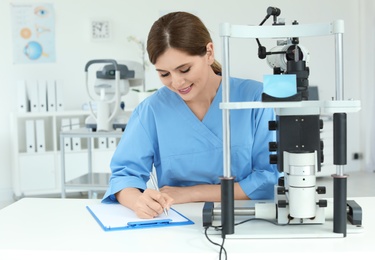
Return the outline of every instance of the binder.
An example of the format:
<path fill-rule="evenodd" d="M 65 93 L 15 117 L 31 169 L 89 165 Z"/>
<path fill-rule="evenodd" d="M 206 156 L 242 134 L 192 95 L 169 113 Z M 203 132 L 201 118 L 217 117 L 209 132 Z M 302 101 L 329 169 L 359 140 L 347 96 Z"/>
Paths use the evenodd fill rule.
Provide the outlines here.
<path fill-rule="evenodd" d="M 36 127 L 36 151 L 39 152 L 44 152 L 46 151 L 45 144 L 45 139 L 46 141 L 45 135 L 44 120 L 42 119 L 38 119 L 35 121 Z"/>
<path fill-rule="evenodd" d="M 56 111 L 62 111 L 64 110 L 63 95 L 63 84 L 62 80 L 56 80 L 55 85 L 56 103 Z"/>
<path fill-rule="evenodd" d="M 55 81 L 53 80 L 48 80 L 47 83 L 47 111 L 52 112 L 56 111 L 56 98 Z"/>
<path fill-rule="evenodd" d="M 27 94 L 26 87 L 26 82 L 23 80 L 18 80 L 16 84 L 17 86 L 17 108 L 18 112 L 23 113 L 25 113 L 29 111 L 28 104 Z"/>
<path fill-rule="evenodd" d="M 38 97 L 39 112 L 46 112 L 47 110 L 47 84 L 46 80 L 38 80 L 37 85 L 38 91 L 37 89 Z"/>
<path fill-rule="evenodd" d="M 72 140 L 72 150 L 77 151 L 81 150 L 81 138 L 77 137 L 73 137 Z M 71 125 L 71 129 L 79 129 L 80 125 L 79 118 L 72 118 L 70 119 Z"/>
<path fill-rule="evenodd" d="M 31 80 L 27 82 L 27 89 L 28 95 L 30 102 L 30 111 L 33 112 L 39 112 L 39 105 L 38 88 L 37 81 L 33 80 Z"/>
<path fill-rule="evenodd" d="M 117 145 L 117 137 L 109 137 L 108 140 L 108 148 L 114 150 L 112 149 L 116 149 Z M 117 131 L 122 132 L 122 129 L 120 128 L 118 128 L 114 131 Z"/>
<path fill-rule="evenodd" d="M 71 128 L 70 119 L 68 118 L 64 118 L 62 119 L 61 120 L 61 131 L 66 132 L 64 131 L 69 131 Z M 72 150 L 71 139 L 72 138 L 64 138 L 64 143 L 65 151 L 69 151 Z"/>
<path fill-rule="evenodd" d="M 129 230 L 147 228 L 168 227 L 172 226 L 191 225 L 195 223 L 177 211 L 172 208 L 168 211 L 168 217 L 163 214 L 155 218 L 151 219 L 144 219 L 138 218 L 134 212 L 128 208 L 117 203 L 115 204 L 102 204 L 87 205 L 86 207 L 91 214 L 104 231 Z"/>
<path fill-rule="evenodd" d="M 115 149 L 117 146 L 117 138 L 115 137 L 109 137 L 108 140 L 108 148 L 111 149 Z"/>
<path fill-rule="evenodd" d="M 98 148 L 101 149 L 107 149 L 107 138 L 105 137 L 99 137 L 98 140 Z"/>
<path fill-rule="evenodd" d="M 35 153 L 35 135 L 34 120 L 27 120 L 25 121 L 26 135 L 26 151 L 29 153 Z"/>

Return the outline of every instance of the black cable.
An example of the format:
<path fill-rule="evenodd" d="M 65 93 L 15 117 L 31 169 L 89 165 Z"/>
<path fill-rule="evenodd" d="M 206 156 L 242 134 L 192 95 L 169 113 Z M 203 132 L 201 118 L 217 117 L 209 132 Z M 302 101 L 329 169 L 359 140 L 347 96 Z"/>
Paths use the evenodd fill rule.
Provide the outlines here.
<path fill-rule="evenodd" d="M 263 20 L 259 25 L 260 26 L 262 26 L 268 19 L 271 15 L 269 14 L 267 14 Z"/>
<path fill-rule="evenodd" d="M 235 226 L 238 225 L 243 224 L 250 221 L 254 221 L 258 220 L 259 221 L 263 221 L 279 226 L 284 226 L 289 224 L 289 222 L 286 224 L 280 224 L 274 221 L 266 219 L 260 218 L 249 218 L 251 219 L 247 219 L 243 221 L 236 223 L 235 222 Z"/>
<path fill-rule="evenodd" d="M 267 52 L 266 51 L 265 47 L 262 46 L 258 38 L 256 38 L 256 41 L 258 45 L 258 52 L 259 52 L 263 53 Z M 267 14 L 263 20 L 259 25 L 260 26 L 262 26 L 267 20 L 267 19 L 271 16 Z M 264 55 L 259 55 L 259 53 L 258 54 L 258 56 L 261 56 L 258 58 L 262 58 L 262 59 L 266 57 L 262 57 L 265 55 L 263 54 Z"/>
<path fill-rule="evenodd" d="M 258 47 L 262 47 L 262 46 L 258 38 L 256 38 L 256 41 L 258 45 Z"/>
<path fill-rule="evenodd" d="M 267 10 L 267 14 L 260 24 L 258 25 L 261 26 L 272 16 L 274 21 L 273 25 L 277 24 L 276 17 L 280 15 L 281 12 L 279 8 L 273 7 L 268 7 Z M 266 47 L 262 46 L 258 38 L 256 38 L 256 41 L 258 45 L 258 57 L 261 59 L 267 58 L 265 57 L 273 53 L 267 53 L 266 51 Z"/>
<path fill-rule="evenodd" d="M 219 255 L 219 259 L 221 259 L 221 256 L 224 251 L 225 260 L 227 259 L 227 253 L 225 248 L 224 247 L 225 237 L 223 238 L 222 243 L 223 244 L 219 244 L 211 240 L 208 236 L 207 231 L 210 226 L 205 226 L 205 235 L 209 242 L 210 242 L 214 245 L 220 247 Z M 215 226 L 211 226 L 212 227 L 216 229 L 217 228 L 219 228 Z"/>
<path fill-rule="evenodd" d="M 219 260 L 221 260 L 221 256 L 223 251 L 224 251 L 225 260 L 227 260 L 227 253 L 224 247 L 225 237 L 225 235 L 222 240 L 222 243 L 220 247 L 219 258 Z"/>
<path fill-rule="evenodd" d="M 219 259 L 221 260 L 221 257 L 224 251 L 225 260 L 227 259 L 227 252 L 224 246 L 225 238 L 226 237 L 223 237 L 221 245 L 215 242 L 210 239 L 207 233 L 208 228 L 213 228 L 217 231 L 221 231 L 222 226 L 206 226 L 205 229 L 205 235 L 208 241 L 214 245 L 220 247 L 219 255 Z M 264 221 L 273 224 L 277 226 L 284 226 L 289 225 L 290 221 L 290 220 L 285 224 L 280 224 L 274 221 L 266 219 L 260 218 L 250 218 L 234 224 L 236 226 L 243 224 L 247 222 L 254 221 Z"/>

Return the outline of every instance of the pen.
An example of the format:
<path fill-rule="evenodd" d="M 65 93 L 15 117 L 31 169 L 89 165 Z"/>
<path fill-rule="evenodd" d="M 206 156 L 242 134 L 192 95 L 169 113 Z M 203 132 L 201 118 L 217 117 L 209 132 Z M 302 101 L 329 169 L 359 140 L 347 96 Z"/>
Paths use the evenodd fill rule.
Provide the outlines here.
<path fill-rule="evenodd" d="M 156 190 L 160 192 L 156 179 L 156 178 L 153 173 L 150 174 L 150 178 L 152 182 L 152 183 Z M 167 217 L 168 216 L 168 212 L 167 212 L 166 208 L 163 208 L 164 213 Z"/>

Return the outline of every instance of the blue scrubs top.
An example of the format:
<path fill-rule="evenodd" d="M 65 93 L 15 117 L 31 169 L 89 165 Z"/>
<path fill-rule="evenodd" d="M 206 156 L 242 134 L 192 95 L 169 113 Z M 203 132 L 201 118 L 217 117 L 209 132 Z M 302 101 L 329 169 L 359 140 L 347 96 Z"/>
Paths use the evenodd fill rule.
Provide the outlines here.
<path fill-rule="evenodd" d="M 159 186 L 191 186 L 199 184 L 220 184 L 220 179 L 223 175 L 222 111 L 219 107 L 222 97 L 221 84 L 216 95 L 204 119 L 200 121 L 180 97 L 164 86 L 136 107 L 132 114 L 122 137 L 114 154 L 110 165 L 112 173 L 109 186 L 101 202 L 108 203 L 117 201 L 114 194 L 127 187 L 134 187 L 145 191 L 153 164 L 156 170 Z M 268 131 L 268 122 L 275 119 L 273 109 L 243 109 L 230 111 L 231 136 L 231 174 L 240 185 L 250 199 L 273 199 L 274 185 L 280 177 L 275 165 L 269 165 L 269 156 L 268 143 L 275 140 L 273 131 Z M 257 101 L 261 100 L 262 86 L 260 82 L 235 78 L 230 78 L 230 98 L 231 102 L 250 101 Z"/>

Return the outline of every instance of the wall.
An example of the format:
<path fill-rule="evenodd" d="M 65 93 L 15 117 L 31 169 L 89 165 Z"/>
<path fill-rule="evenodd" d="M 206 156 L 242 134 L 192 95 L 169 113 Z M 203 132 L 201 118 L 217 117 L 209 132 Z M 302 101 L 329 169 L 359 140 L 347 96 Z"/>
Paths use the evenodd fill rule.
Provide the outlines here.
<path fill-rule="evenodd" d="M 324 23 L 339 19 L 344 19 L 346 31 L 344 36 L 345 56 L 345 98 L 359 99 L 360 76 L 359 69 L 360 58 L 358 54 L 360 46 L 359 23 L 359 5 L 358 1 L 342 0 L 323 1 L 277 0 L 264 2 L 258 1 L 239 0 L 235 1 L 211 0 L 202 1 L 198 0 L 183 1 L 163 0 L 140 0 L 136 1 L 120 0 L 93 1 L 89 0 L 62 0 L 48 1 L 54 4 L 56 23 L 56 53 L 57 59 L 55 63 L 25 65 L 13 64 L 12 51 L 10 4 L 24 4 L 26 1 L 4 0 L 0 2 L 0 22 L 2 26 L 2 48 L 0 48 L 0 73 L 2 94 L 0 96 L 0 118 L 2 127 L 0 129 L 0 166 L 0 206 L 12 200 L 10 153 L 11 145 L 9 123 L 9 114 L 15 111 L 16 90 L 14 82 L 18 79 L 64 79 L 65 109 L 79 109 L 87 99 L 85 89 L 84 66 L 88 60 L 102 58 L 127 59 L 140 61 L 140 51 L 135 43 L 126 39 L 131 35 L 145 41 L 149 29 L 153 22 L 162 14 L 170 11 L 181 10 L 193 12 L 202 18 L 210 30 L 216 46 L 216 58 L 221 61 L 221 44 L 218 30 L 220 22 L 229 22 L 235 24 L 259 24 L 266 14 L 267 7 L 273 5 L 279 7 L 287 23 L 296 20 L 302 23 Z M 304 38 L 300 43 L 308 48 L 311 54 L 310 71 L 310 84 L 319 86 L 322 99 L 331 99 L 334 95 L 334 65 L 333 38 Z M 255 41 L 245 41 L 233 40 L 231 51 L 231 75 L 262 80 L 263 75 L 272 73 L 266 62 L 257 58 L 257 46 Z M 351 160 L 351 153 L 360 151 L 359 130 L 361 124 L 359 116 L 348 115 L 349 127 L 348 162 L 347 171 L 355 171 L 360 169 L 360 162 Z M 91 42 L 89 23 L 92 18 L 110 18 L 114 35 L 109 42 Z M 160 87 L 160 83 L 151 65 L 146 72 L 147 89 Z M 261 41 L 268 48 L 275 46 L 275 41 Z M 266 23 L 271 25 L 271 20 Z M 40 2 L 32 0 L 28 2 Z"/>
<path fill-rule="evenodd" d="M 362 39 L 360 48 L 361 54 L 361 64 L 360 73 L 361 87 L 361 98 L 362 108 L 361 119 L 363 123 L 363 127 L 361 127 L 361 143 L 362 151 L 364 151 L 364 163 L 363 168 L 368 172 L 375 172 L 375 127 L 375 123 L 374 116 L 375 106 L 374 102 L 375 98 L 375 76 L 374 78 L 375 56 L 375 36 L 373 32 L 374 30 L 375 18 L 373 14 L 375 7 L 375 2 L 370 0 L 362 0 L 360 3 L 360 12 L 362 13 L 360 30 Z"/>

